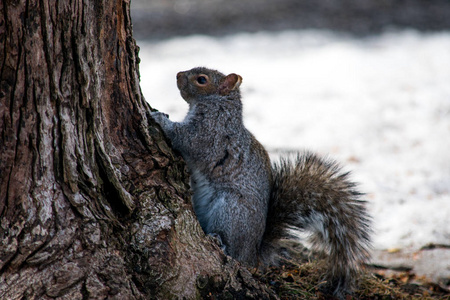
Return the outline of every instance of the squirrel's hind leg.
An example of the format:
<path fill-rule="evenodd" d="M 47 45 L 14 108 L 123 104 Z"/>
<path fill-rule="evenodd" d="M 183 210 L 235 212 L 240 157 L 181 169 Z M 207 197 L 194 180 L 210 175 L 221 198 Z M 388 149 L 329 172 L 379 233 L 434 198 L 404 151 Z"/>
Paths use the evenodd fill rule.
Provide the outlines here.
<path fill-rule="evenodd" d="M 238 192 L 224 192 L 219 196 L 222 200 L 218 206 L 214 208 L 214 212 L 212 212 L 211 223 L 208 227 L 208 234 L 219 235 L 223 244 L 226 254 L 241 262 L 252 266 L 256 266 L 258 261 L 258 252 L 264 231 L 266 219 L 262 209 L 255 209 L 254 205 L 254 201 L 250 201 L 244 196 Z M 249 205 L 251 202 L 253 205 Z"/>

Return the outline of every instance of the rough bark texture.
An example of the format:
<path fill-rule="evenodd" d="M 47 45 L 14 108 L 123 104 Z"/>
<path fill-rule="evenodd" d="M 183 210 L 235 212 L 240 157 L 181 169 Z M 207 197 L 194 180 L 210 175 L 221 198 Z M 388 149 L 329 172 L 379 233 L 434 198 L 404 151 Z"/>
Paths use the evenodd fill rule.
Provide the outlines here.
<path fill-rule="evenodd" d="M 132 36 L 128 1 L 55 1 L 1 0 L 0 5 L 0 238 L 0 299 L 133 299 L 186 297 L 193 298 L 211 294 L 220 297 L 246 297 L 269 298 L 271 294 L 256 282 L 248 271 L 222 254 L 204 235 L 196 220 L 189 203 L 188 178 L 183 160 L 170 149 L 161 133 L 148 116 L 148 107 L 140 92 L 138 74 L 138 49 Z"/>

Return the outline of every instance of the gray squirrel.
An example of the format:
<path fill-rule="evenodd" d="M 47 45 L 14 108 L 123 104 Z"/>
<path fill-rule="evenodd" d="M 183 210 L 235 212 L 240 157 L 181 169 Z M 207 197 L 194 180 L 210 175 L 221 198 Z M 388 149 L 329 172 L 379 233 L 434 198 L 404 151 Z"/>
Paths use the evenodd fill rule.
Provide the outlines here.
<path fill-rule="evenodd" d="M 327 253 L 328 272 L 325 276 L 325 291 L 339 298 L 344 298 L 353 288 L 354 280 L 362 265 L 369 257 L 371 227 L 370 218 L 361 199 L 361 195 L 337 163 L 308 152 L 299 153 L 295 159 L 282 159 L 280 163 L 271 164 L 267 151 L 243 125 L 242 105 L 239 87 L 242 81 L 241 76 L 233 73 L 226 76 L 218 71 L 205 68 L 196 68 L 177 74 L 177 85 L 183 98 L 189 105 L 189 110 L 183 122 L 171 122 L 166 114 L 152 111 L 152 116 L 172 143 L 172 147 L 181 153 L 187 164 L 191 177 L 192 199 L 193 207 L 201 226 L 206 233 L 216 237 L 225 253 L 238 260 L 251 266 L 276 264 L 277 241 L 283 238 L 292 238 L 291 228 L 309 233 L 309 241 L 314 249 Z"/>

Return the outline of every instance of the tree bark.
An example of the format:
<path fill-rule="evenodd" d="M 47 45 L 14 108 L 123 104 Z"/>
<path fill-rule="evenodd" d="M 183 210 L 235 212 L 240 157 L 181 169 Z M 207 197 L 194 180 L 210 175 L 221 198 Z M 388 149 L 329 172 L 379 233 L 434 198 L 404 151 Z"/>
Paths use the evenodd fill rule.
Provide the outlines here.
<path fill-rule="evenodd" d="M 190 206 L 188 178 L 183 160 L 171 150 L 162 134 L 148 115 L 149 107 L 143 98 L 139 87 L 138 48 L 132 36 L 129 0 L 108 1 L 2 0 L 0 4 L 0 232 L 0 299 L 122 299 L 224 297 L 242 298 L 246 297 L 265 298 L 273 297 L 269 290 L 255 281 L 247 270 L 226 256 L 204 235 Z"/>

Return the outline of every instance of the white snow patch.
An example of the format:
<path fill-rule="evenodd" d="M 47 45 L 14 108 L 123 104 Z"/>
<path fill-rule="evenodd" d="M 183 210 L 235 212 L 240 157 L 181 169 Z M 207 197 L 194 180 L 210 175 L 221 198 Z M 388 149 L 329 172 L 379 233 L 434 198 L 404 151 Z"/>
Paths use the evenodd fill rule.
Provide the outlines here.
<path fill-rule="evenodd" d="M 419 247 L 429 243 L 449 244 L 450 234 L 450 32 L 434 33 L 421 33 L 407 30 L 359 39 L 324 31 L 307 30 L 272 33 L 238 34 L 221 38 L 193 36 L 154 42 L 139 42 L 141 49 L 141 87 L 146 98 L 154 108 L 169 114 L 172 120 L 182 121 L 187 111 L 187 105 L 179 95 L 175 80 L 176 73 L 197 66 L 215 68 L 225 73 L 239 73 L 243 78 L 242 88 L 245 124 L 269 150 L 284 149 L 293 150 L 306 148 L 332 157 L 342 162 L 347 170 L 353 170 L 353 178 L 361 184 L 361 190 L 366 191 L 375 225 L 375 248 L 382 249 L 397 247 Z"/>

